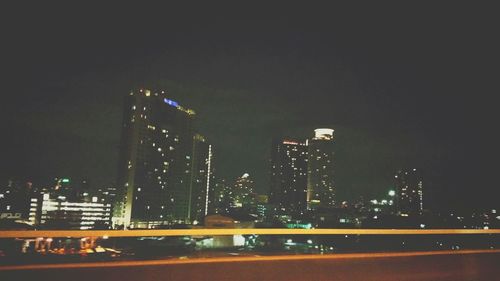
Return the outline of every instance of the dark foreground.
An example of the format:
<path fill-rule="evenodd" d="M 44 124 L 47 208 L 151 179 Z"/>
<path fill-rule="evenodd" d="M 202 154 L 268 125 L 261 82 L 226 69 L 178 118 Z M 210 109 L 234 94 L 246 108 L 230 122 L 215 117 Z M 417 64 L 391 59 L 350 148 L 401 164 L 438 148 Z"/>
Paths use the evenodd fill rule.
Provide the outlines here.
<path fill-rule="evenodd" d="M 4 266 L 0 266 L 0 281 L 26 280 L 75 281 L 81 280 L 92 281 L 104 280 L 108 281 L 117 280 L 123 281 L 134 280 L 148 281 L 153 280 L 260 280 L 359 280 L 368 281 L 372 280 L 397 281 L 411 280 L 454 281 L 464 280 L 465 281 L 500 280 L 500 250 L 490 251 L 451 251 L 429 252 L 394 253 L 343 254 L 331 255 L 300 255 L 253 257 L 234 257 L 140 261 L 133 261 L 52 265 Z"/>

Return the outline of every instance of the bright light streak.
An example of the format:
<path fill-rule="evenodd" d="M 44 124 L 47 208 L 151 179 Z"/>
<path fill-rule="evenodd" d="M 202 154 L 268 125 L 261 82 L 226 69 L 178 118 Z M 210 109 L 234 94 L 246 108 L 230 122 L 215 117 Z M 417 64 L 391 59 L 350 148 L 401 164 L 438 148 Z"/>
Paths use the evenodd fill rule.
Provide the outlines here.
<path fill-rule="evenodd" d="M 317 229 L 310 229 L 256 228 L 234 229 L 176 229 L 154 230 L 87 230 L 83 231 L 79 230 L 54 230 L 0 231 L 0 238 L 25 238 L 48 237 L 101 237 L 105 236 L 112 237 L 141 237 L 164 236 L 190 236 L 205 235 L 209 236 L 232 235 L 444 235 L 467 234 L 500 234 L 500 229 Z"/>

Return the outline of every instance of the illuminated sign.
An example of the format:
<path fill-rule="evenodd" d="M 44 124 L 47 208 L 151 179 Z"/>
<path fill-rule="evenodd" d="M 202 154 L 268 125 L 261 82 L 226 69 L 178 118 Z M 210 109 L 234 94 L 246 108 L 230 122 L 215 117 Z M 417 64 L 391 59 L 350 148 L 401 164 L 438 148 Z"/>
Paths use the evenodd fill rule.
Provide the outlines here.
<path fill-rule="evenodd" d="M 71 181 L 67 178 L 63 178 L 62 181 L 64 183 L 68 183 Z"/>
<path fill-rule="evenodd" d="M 312 224 L 310 223 L 287 223 L 286 226 L 288 228 L 295 228 L 306 229 L 310 229 L 312 228 Z"/>
<path fill-rule="evenodd" d="M 180 105 L 176 102 L 172 100 L 165 98 L 164 97 L 164 102 L 172 106 L 177 107 Z"/>
<path fill-rule="evenodd" d="M 190 115 L 194 115 L 196 113 L 193 110 L 184 108 L 181 106 L 175 101 L 165 98 L 164 97 L 164 102 L 169 105 L 177 108 L 177 109 L 182 111 Z"/>

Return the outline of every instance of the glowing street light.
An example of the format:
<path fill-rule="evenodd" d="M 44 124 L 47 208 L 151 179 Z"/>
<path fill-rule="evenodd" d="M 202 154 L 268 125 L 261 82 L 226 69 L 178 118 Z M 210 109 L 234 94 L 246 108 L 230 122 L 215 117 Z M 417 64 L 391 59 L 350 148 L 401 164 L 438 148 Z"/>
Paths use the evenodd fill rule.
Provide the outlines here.
<path fill-rule="evenodd" d="M 388 195 L 392 197 L 396 195 L 396 192 L 394 190 L 390 190 L 388 193 Z"/>

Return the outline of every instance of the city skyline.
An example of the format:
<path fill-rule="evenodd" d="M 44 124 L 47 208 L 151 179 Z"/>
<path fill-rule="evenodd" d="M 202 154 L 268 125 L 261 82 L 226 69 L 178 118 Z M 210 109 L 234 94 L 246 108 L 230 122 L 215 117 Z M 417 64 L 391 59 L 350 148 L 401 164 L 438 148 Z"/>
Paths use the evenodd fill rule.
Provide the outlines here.
<path fill-rule="evenodd" d="M 168 196 L 171 200 L 175 197 L 185 202 L 158 212 L 170 215 L 170 220 L 181 222 L 199 221 L 208 214 L 214 214 L 213 210 L 221 207 L 213 198 L 217 193 L 215 186 L 214 167 L 208 164 L 213 161 L 212 147 L 202 135 L 198 134 L 194 124 L 195 111 L 180 105 L 178 101 L 171 100 L 166 91 L 141 88 L 129 92 L 125 97 L 122 130 L 121 159 L 118 164 L 120 170 L 127 173 L 120 174 L 113 188 L 117 189 L 117 200 L 113 201 L 114 215 L 119 221 L 112 224 L 116 226 L 125 225 L 155 227 L 144 217 L 131 225 L 132 201 L 136 201 L 141 188 L 134 184 L 136 175 L 129 175 L 132 166 L 136 166 L 138 162 L 147 161 L 150 169 L 174 167 L 178 175 L 184 174 L 184 168 L 192 171 L 187 178 L 188 184 Z M 335 197 L 335 167 L 334 130 L 329 128 L 316 128 L 313 137 L 303 138 L 299 141 L 286 137 L 274 138 L 272 154 L 268 157 L 270 162 L 269 172 L 271 175 L 268 190 L 260 191 L 262 195 L 271 197 L 271 203 L 285 214 L 301 215 L 307 210 L 311 211 L 320 206 L 324 208 L 341 207 L 340 201 L 347 199 Z M 397 170 L 395 183 L 383 192 L 395 192 L 396 213 L 403 216 L 423 214 L 422 169 L 404 167 Z M 180 145 L 187 147 L 181 158 L 189 160 L 184 165 L 178 167 L 162 161 L 180 160 L 178 156 L 171 155 L 164 157 L 168 145 L 173 145 L 177 148 L 179 135 L 183 135 Z M 159 178 L 159 187 L 168 182 L 183 181 L 182 177 L 177 177 L 169 171 L 169 179 Z M 409 190 L 404 174 L 418 173 L 418 182 L 413 177 Z M 140 175 L 139 185 L 150 186 L 150 175 Z M 40 190 L 55 188 L 56 191 L 58 187 L 45 183 L 35 187 Z M 163 157 L 157 166 L 151 164 L 157 159 L 151 155 L 157 152 Z M 90 185 L 86 176 L 78 177 L 88 190 Z M 148 191 L 150 200 L 157 201 L 158 193 Z M 138 205 L 149 210 L 150 206 L 147 200 Z M 148 148 L 137 148 L 142 146 L 147 147 L 152 146 L 153 153 L 143 153 Z M 250 176 L 245 172 L 243 176 L 228 180 L 240 180 Z M 170 133 L 174 142 L 164 142 L 164 136 L 168 138 Z M 285 169 L 276 169 L 275 164 L 285 164 Z M 275 182 L 276 172 L 280 173 L 279 180 L 281 184 Z M 357 199 L 366 200 L 369 196 L 362 194 Z M 56 182 L 69 181 L 69 179 L 55 178 Z M 319 172 L 318 168 L 325 170 L 314 177 L 314 171 Z M 286 169 L 298 169 L 300 175 Z M 298 193 L 290 197 L 286 193 L 291 191 Z M 316 205 L 321 201 L 317 199 L 324 199 L 325 205 Z M 158 201 L 156 208 L 167 203 Z M 405 195 L 407 189 L 414 195 Z M 357 204 L 357 200 L 353 199 L 350 204 Z M 317 193 L 314 197 L 305 193 Z M 136 151 L 143 151 L 139 157 Z M 219 175 L 219 182 L 225 178 Z M 159 215 L 156 222 L 164 217 Z M 296 158 L 306 157 L 296 162 Z M 208 184 L 212 177 L 212 187 Z M 323 186 L 317 191 L 318 184 Z M 277 156 L 286 152 L 286 156 Z M 180 197 L 176 197 L 180 193 L 185 194 Z M 304 198 L 300 199 L 301 195 L 304 192 Z M 305 148 L 297 150 L 301 145 Z M 33 185 L 29 180 L 26 184 Z M 160 132 L 159 137 L 154 132 Z M 288 174 L 287 179 L 282 176 Z M 175 149 L 170 146 L 170 151 Z"/>
<path fill-rule="evenodd" d="M 8 1 L 2 6 L 0 56 L 1 82 L 0 120 L 0 280 L 122 280 L 273 280 L 490 280 L 500 275 L 500 206 L 497 171 L 500 142 L 496 128 L 500 115 L 496 98 L 500 60 L 499 17 L 493 6 L 477 3 L 408 1 L 324 2 L 276 3 L 241 2 L 221 3 L 211 2 L 111 3 L 69 2 L 65 3 Z"/>
<path fill-rule="evenodd" d="M 91 23 L 66 13 L 67 25 L 55 25 L 57 17 L 48 16 L 34 26 L 15 19 L 16 27 L 6 33 L 16 44 L 5 44 L 3 54 L 9 54 L 4 64 L 9 70 L 5 91 L 8 95 L 1 113 L 3 137 L 0 179 L 29 179 L 36 183 L 55 176 L 84 177 L 97 187 L 114 184 L 120 134 L 121 96 L 132 89 L 144 87 L 166 90 L 172 99 L 195 109 L 200 116 L 200 132 L 219 149 L 215 164 L 229 181 L 248 171 L 255 180 L 255 187 L 260 193 L 268 190 L 271 139 L 278 135 L 306 139 L 313 129 L 324 127 L 336 129 L 338 179 L 336 187 L 339 198 L 352 200 L 361 195 L 377 197 L 393 186 L 392 178 L 395 171 L 402 168 L 422 168 L 425 172 L 426 197 L 431 198 L 428 206 L 435 208 L 473 208 L 496 205 L 493 194 L 496 184 L 492 166 L 488 164 L 497 152 L 493 132 L 495 111 L 487 93 L 491 92 L 494 59 L 499 57 L 488 35 L 493 26 L 476 11 L 456 6 L 460 13 L 452 14 L 446 9 L 415 8 L 395 15 L 376 8 L 374 12 L 359 11 L 356 16 L 303 17 L 302 21 L 292 15 L 254 20 L 248 18 L 228 20 L 186 19 L 175 17 L 143 23 L 117 19 L 116 26 L 106 24 L 106 16 Z M 34 20 L 42 16 L 32 14 Z"/>

